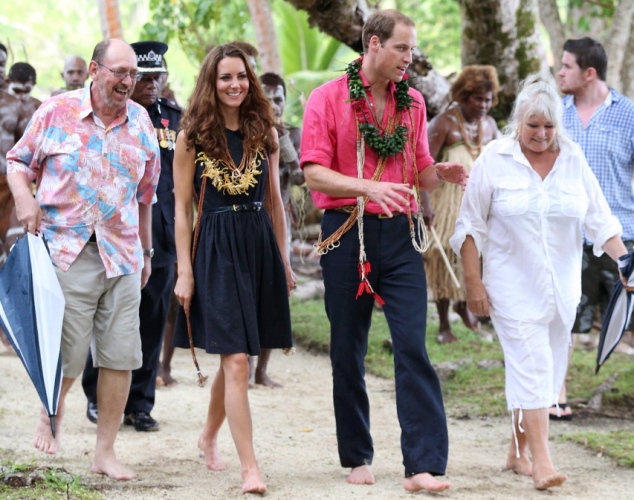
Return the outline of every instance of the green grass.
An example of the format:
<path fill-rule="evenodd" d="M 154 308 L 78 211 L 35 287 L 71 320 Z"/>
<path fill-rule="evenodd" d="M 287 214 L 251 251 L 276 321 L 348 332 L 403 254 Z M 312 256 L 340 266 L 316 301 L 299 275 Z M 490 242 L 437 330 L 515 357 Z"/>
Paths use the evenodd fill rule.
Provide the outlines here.
<path fill-rule="evenodd" d="M 634 467 L 634 432 L 623 430 L 608 432 L 582 432 L 571 434 L 565 434 L 561 438 L 578 443 L 597 452 L 611 457 L 617 460 L 618 463 L 624 466 Z"/>
<path fill-rule="evenodd" d="M 73 476 L 65 470 L 48 467 L 39 467 L 32 463 L 26 464 L 12 463 L 9 459 L 5 459 L 0 470 L 0 497 L 4 500 L 50 500 L 63 498 L 77 500 L 101 500 L 102 495 L 81 484 L 78 478 Z M 30 486 L 10 486 L 4 484 L 4 478 L 12 474 L 21 474 L 25 476 L 36 474 L 43 476 L 41 480 Z M 5 457 L 11 453 L 7 450 L 2 450 Z"/>
<path fill-rule="evenodd" d="M 430 319 L 428 323 L 426 344 L 430 359 L 435 366 L 449 362 L 454 363 L 457 367 L 449 371 L 448 376 L 442 377 L 442 388 L 448 414 L 456 417 L 498 416 L 507 414 L 504 390 L 504 369 L 498 364 L 504 358 L 498 341 L 487 342 L 458 322 L 451 325 L 460 342 L 441 346 L 435 339 L 438 328 L 438 323 Z M 613 354 L 596 376 L 595 371 L 596 349 L 586 350 L 578 347 L 574 352 L 567 380 L 568 395 L 569 401 L 587 401 L 596 387 L 613 373 L 618 373 L 619 377 L 612 390 L 603 395 L 602 413 L 630 418 L 634 417 L 634 363 L 632 357 L 618 353 Z M 303 301 L 291 300 L 291 309 L 294 333 L 296 341 L 314 351 L 329 353 L 329 324 L 324 311 L 323 299 Z M 366 371 L 381 377 L 393 378 L 393 357 L 382 345 L 383 340 L 390 336 L 383 313 L 374 310 L 366 361 Z M 622 431 L 611 434 L 593 434 L 592 440 L 583 432 L 566 437 L 599 450 L 605 450 L 605 454 L 616 457 L 623 464 L 634 465 L 634 433 Z M 484 361 L 492 361 L 493 368 L 484 368 L 477 365 Z"/>

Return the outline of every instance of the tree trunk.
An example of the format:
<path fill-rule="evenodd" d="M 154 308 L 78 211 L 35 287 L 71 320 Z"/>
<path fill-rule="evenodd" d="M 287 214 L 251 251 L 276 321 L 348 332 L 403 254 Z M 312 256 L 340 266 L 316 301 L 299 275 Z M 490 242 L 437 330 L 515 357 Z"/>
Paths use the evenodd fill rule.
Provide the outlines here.
<path fill-rule="evenodd" d="M 269 3 L 269 0 L 247 0 L 250 16 L 253 22 L 254 30 L 258 46 L 259 58 L 261 69 L 260 73 L 271 72 L 281 74 L 282 71 L 273 20 Z"/>
<path fill-rule="evenodd" d="M 622 71 L 627 44 L 630 37 L 632 21 L 634 14 L 634 2 L 630 1 L 620 1 L 616 7 L 611 29 L 606 40 L 605 49 L 608 56 L 608 67 L 607 82 L 618 90 L 622 91 Z"/>
<path fill-rule="evenodd" d="M 564 26 L 561 20 L 557 4 L 557 0 L 538 0 L 540 18 L 546 29 L 549 35 L 551 50 L 553 57 L 552 66 L 556 69 L 560 68 L 563 51 L 563 45 L 567 38 Z"/>
<path fill-rule="evenodd" d="M 622 74 L 622 83 L 623 93 L 629 97 L 634 98 L 634 57 L 629 57 L 624 59 Z M 627 45 L 625 51 L 628 54 L 634 54 L 634 20 L 633 18 L 630 29 L 630 37 Z"/>
<path fill-rule="evenodd" d="M 548 73 L 548 67 L 545 60 L 545 52 L 539 36 L 537 0 L 460 0 L 463 27 L 462 58 L 463 66 L 474 64 L 487 64 L 495 66 L 498 72 L 501 89 L 498 106 L 491 112 L 497 120 L 503 120 L 509 116 L 517 91 L 519 82 L 531 73 L 541 72 Z"/>
<path fill-rule="evenodd" d="M 97 0 L 99 11 L 102 34 L 104 39 L 117 38 L 123 39 L 123 35 L 120 15 L 118 3 L 118 0 Z"/>

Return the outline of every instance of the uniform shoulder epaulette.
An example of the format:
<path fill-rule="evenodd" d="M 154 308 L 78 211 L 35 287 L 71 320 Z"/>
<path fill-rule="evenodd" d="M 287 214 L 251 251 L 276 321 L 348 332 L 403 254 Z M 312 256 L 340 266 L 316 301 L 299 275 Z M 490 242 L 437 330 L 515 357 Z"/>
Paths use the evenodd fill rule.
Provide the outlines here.
<path fill-rule="evenodd" d="M 178 112 L 182 112 L 182 108 L 176 103 L 173 101 L 161 97 L 157 99 L 161 105 L 165 106 Z"/>

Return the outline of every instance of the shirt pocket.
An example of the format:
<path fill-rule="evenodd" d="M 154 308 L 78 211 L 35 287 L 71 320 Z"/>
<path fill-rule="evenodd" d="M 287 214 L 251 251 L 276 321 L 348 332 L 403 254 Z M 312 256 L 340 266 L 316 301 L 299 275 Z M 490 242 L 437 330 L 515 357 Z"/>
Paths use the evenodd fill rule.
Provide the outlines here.
<path fill-rule="evenodd" d="M 492 211 L 496 212 L 505 217 L 522 215 L 527 213 L 529 205 L 529 184 L 527 180 L 516 178 L 518 179 L 502 179 L 495 190 L 492 201 Z"/>
<path fill-rule="evenodd" d="M 579 180 L 564 180 L 559 182 L 560 204 L 562 214 L 568 217 L 583 220 L 588 209 L 589 201 L 583 185 Z"/>

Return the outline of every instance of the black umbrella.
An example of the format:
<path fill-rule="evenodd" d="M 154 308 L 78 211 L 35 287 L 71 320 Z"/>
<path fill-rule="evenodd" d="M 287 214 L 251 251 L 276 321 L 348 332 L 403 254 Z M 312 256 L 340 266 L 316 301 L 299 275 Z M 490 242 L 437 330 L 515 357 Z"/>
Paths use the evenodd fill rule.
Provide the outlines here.
<path fill-rule="evenodd" d="M 16 242 L 0 272 L 0 326 L 4 329 L 11 344 L 23 363 L 50 417 L 53 436 L 55 436 L 55 422 L 62 377 L 62 368 L 60 351 L 62 326 L 65 303 L 62 291 L 43 238 L 28 234 Z"/>
<path fill-rule="evenodd" d="M 599 371 L 600 367 L 604 364 L 616 347 L 621 339 L 625 330 L 628 326 L 634 305 L 633 293 L 626 290 L 620 280 L 616 280 L 610 299 L 603 318 L 598 347 L 595 375 Z M 619 266 L 621 273 L 628 281 L 628 285 L 634 286 L 634 251 L 628 254 L 619 258 Z"/>

